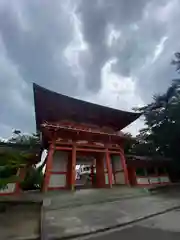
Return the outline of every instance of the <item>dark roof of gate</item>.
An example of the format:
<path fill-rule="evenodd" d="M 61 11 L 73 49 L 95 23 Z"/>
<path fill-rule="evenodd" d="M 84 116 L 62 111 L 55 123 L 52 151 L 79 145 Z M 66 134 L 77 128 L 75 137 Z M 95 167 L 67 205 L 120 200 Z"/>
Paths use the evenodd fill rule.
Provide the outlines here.
<path fill-rule="evenodd" d="M 101 127 L 105 126 L 110 127 L 117 131 L 122 129 L 137 119 L 141 115 L 138 113 L 128 112 L 115 109 L 87 102 L 57 93 L 49 90 L 38 85 L 34 83 L 33 85 L 34 97 L 35 110 L 36 124 L 37 129 L 39 130 L 42 123 L 46 122 L 56 122 L 66 120 L 70 120 L 79 123 L 93 124 Z"/>

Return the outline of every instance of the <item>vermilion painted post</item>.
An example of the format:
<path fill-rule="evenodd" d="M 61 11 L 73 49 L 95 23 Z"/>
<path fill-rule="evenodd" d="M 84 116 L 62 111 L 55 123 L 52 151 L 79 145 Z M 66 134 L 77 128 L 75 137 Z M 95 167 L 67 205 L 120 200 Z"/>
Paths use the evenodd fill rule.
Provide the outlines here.
<path fill-rule="evenodd" d="M 105 155 L 106 160 L 106 164 L 108 173 L 109 185 L 110 188 L 112 188 L 112 169 L 110 161 L 110 155 L 107 149 Z"/>
<path fill-rule="evenodd" d="M 51 144 L 49 148 L 47 159 L 45 173 L 44 181 L 43 186 L 43 192 L 46 192 L 48 189 L 49 182 L 50 178 L 51 172 L 53 161 L 54 148 L 54 144 Z"/>
<path fill-rule="evenodd" d="M 70 185 L 71 190 L 74 190 L 75 183 L 75 179 L 76 171 L 75 173 L 76 169 L 76 147 L 77 146 L 73 145 L 72 152 L 72 163 L 71 167 L 72 167 L 71 172 L 71 176 L 70 180 L 71 178 Z"/>
<path fill-rule="evenodd" d="M 120 158 L 122 161 L 122 165 L 124 170 L 125 182 L 127 185 L 130 185 L 129 180 L 127 167 L 126 163 L 126 159 L 125 158 L 123 149 L 121 148 L 120 154 Z"/>
<path fill-rule="evenodd" d="M 72 150 L 70 153 L 69 151 L 68 158 L 67 170 L 66 177 L 66 187 L 67 189 L 71 189 L 71 176 L 72 162 Z"/>

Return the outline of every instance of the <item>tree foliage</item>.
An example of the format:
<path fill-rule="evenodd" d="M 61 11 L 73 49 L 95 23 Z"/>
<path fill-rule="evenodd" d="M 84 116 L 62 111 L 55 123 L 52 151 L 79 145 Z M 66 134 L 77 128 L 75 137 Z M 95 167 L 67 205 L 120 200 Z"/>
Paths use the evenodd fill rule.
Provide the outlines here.
<path fill-rule="evenodd" d="M 23 181 L 17 175 L 17 171 L 22 167 L 26 167 L 26 173 L 25 178 L 22 183 L 21 185 L 25 187 L 25 189 L 31 188 L 29 189 L 40 187 L 43 177 L 41 165 L 38 169 L 36 166 L 31 164 L 31 160 L 37 156 L 36 152 L 37 150 L 34 151 L 34 147 L 38 144 L 40 143 L 39 136 L 39 135 L 34 134 L 30 135 L 26 135 L 22 134 L 20 130 L 14 130 L 13 135 L 13 137 L 6 142 L 7 143 L 1 142 L 2 146 L 2 148 L 0 152 L 0 189 L 4 188 L 8 185 L 7 184 L 12 182 Z M 23 150 L 16 147 L 25 146 L 25 150 Z M 40 159 L 41 155 L 41 151 L 38 152 L 40 152 L 39 157 Z M 5 146 L 10 146 L 10 148 L 9 148 Z"/>
<path fill-rule="evenodd" d="M 27 170 L 25 177 L 21 183 L 20 185 L 23 190 L 30 190 L 41 189 L 44 177 L 43 173 L 40 167 L 38 168 L 37 168 L 34 166 L 30 166 Z"/>
<path fill-rule="evenodd" d="M 133 145 L 135 144 L 136 140 L 133 138 L 131 133 L 124 133 L 124 137 L 126 138 L 124 144 L 124 150 L 125 154 L 131 154 L 132 152 Z"/>
<path fill-rule="evenodd" d="M 26 166 L 28 162 L 28 158 L 27 154 L 17 151 L 11 150 L 7 151 L 5 150 L 1 150 L 0 155 L 0 189 L 4 189 L 7 185 L 9 183 L 20 181 L 19 177 L 17 175 L 17 171 L 22 167 Z"/>
<path fill-rule="evenodd" d="M 34 147 L 36 145 L 40 143 L 40 138 L 39 134 L 36 134 L 34 133 L 30 135 L 28 134 L 22 134 L 20 130 L 14 130 L 13 133 L 12 139 L 11 137 L 8 141 L 8 142 L 16 144 L 29 145 L 30 147 Z"/>
<path fill-rule="evenodd" d="M 144 115 L 145 119 L 145 128 L 141 130 L 139 135 L 137 137 L 137 143 L 133 147 L 133 152 L 137 154 L 144 155 L 160 155 L 165 157 L 169 157 L 175 160 L 178 160 L 180 155 L 180 146 L 179 148 L 180 142 L 180 79 L 176 79 L 172 81 L 170 86 L 164 94 L 154 96 L 153 101 L 149 104 L 141 108 L 135 109 L 140 112 Z M 176 66 L 178 72 L 180 69 L 180 53 L 175 53 L 175 59 L 172 63 Z"/>

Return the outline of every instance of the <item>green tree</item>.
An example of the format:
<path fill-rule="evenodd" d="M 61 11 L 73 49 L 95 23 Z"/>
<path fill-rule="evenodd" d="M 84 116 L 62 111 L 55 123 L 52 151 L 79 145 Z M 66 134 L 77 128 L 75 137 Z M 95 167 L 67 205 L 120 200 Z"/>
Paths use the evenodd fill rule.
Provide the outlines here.
<path fill-rule="evenodd" d="M 36 145 L 40 144 L 40 135 L 38 134 L 32 133 L 34 134 L 22 134 L 21 131 L 16 129 L 16 130 L 13 131 L 13 137 L 8 140 L 8 142 L 16 144 L 29 145 L 30 147 L 34 147 Z"/>
<path fill-rule="evenodd" d="M 132 154 L 133 145 L 134 145 L 136 141 L 135 138 L 134 139 L 131 133 L 125 133 L 123 134 L 125 138 L 124 146 L 124 150 L 125 154 Z"/>
<path fill-rule="evenodd" d="M 154 95 L 152 103 L 145 106 L 135 110 L 137 110 L 144 114 L 146 127 L 140 132 L 139 136 L 137 136 L 139 142 L 135 146 L 133 150 L 135 152 L 141 152 L 142 154 L 147 153 L 146 155 L 161 155 L 165 157 L 170 157 L 174 159 L 178 165 L 179 162 L 180 150 L 179 146 L 180 142 L 180 80 L 178 79 L 173 80 L 171 85 L 164 94 L 155 96 Z M 175 54 L 175 60 L 172 61 L 176 66 L 178 72 L 180 69 L 180 53 Z"/>
<path fill-rule="evenodd" d="M 139 136 L 138 136 L 140 140 L 139 144 L 150 149 L 151 154 L 154 155 L 156 154 L 161 155 L 168 157 L 173 157 L 174 159 L 178 159 L 180 154 L 179 142 L 180 140 L 180 97 L 177 95 L 171 95 L 171 98 L 168 97 L 168 101 L 166 101 L 169 90 L 172 86 L 167 90 L 166 94 L 154 98 L 152 103 L 143 108 L 139 109 L 145 116 L 145 124 L 147 127 L 142 130 Z M 180 86 L 178 83 L 176 89 Z M 138 148 L 141 146 L 137 146 Z"/>
<path fill-rule="evenodd" d="M 38 167 L 37 168 L 35 164 L 32 165 L 27 168 L 25 177 L 23 181 L 21 183 L 21 188 L 24 190 L 41 189 L 41 188 L 43 181 L 44 176 L 42 171 L 46 163 L 46 158 L 43 163 Z M 29 145 L 31 150 L 34 146 L 39 145 L 39 162 L 41 161 L 41 157 L 42 151 L 44 149 L 40 149 L 40 138 L 39 134 L 34 134 L 28 135 L 22 134 L 20 130 L 14 130 L 13 134 L 15 135 L 8 141 L 18 144 Z"/>
<path fill-rule="evenodd" d="M 1 141 L 2 148 L 0 152 L 0 188 L 6 188 L 7 184 L 15 181 L 22 181 L 22 179 L 20 180 L 16 173 L 20 167 L 26 167 L 26 174 L 25 178 L 22 183 L 22 187 L 24 185 L 27 190 L 29 186 L 30 189 L 36 188 L 41 185 L 43 178 L 42 169 L 45 164 L 45 162 L 37 168 L 34 164 L 32 164 L 35 157 L 37 161 L 40 161 L 41 156 L 40 141 L 39 135 L 35 134 L 29 135 L 22 134 L 20 130 L 14 130 L 12 138 L 5 143 Z"/>
<path fill-rule="evenodd" d="M 20 181 L 20 179 L 17 175 L 17 171 L 22 167 L 25 167 L 28 163 L 28 157 L 30 157 L 26 154 L 18 151 L 14 151 L 13 149 L 8 151 L 6 150 L 1 150 L 0 153 L 0 189 L 2 189 L 6 188 L 8 183 L 10 183 Z"/>
<path fill-rule="evenodd" d="M 178 72 L 180 72 L 180 52 L 176 52 L 174 57 L 176 57 L 172 60 L 171 64 L 172 62 L 172 65 L 175 65 L 177 73 Z"/>

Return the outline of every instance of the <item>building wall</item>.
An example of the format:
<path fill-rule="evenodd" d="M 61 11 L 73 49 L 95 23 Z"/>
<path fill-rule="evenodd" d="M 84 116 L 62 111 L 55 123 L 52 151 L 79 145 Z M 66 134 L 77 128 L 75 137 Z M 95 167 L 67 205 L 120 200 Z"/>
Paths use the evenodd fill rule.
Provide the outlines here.
<path fill-rule="evenodd" d="M 125 184 L 125 180 L 124 171 L 121 160 L 119 155 L 112 155 L 111 159 L 113 168 L 115 181 L 113 181 L 117 184 Z"/>
<path fill-rule="evenodd" d="M 104 169 L 105 183 L 107 186 L 109 183 L 108 170 L 107 171 L 106 160 L 104 156 Z M 111 163 L 112 173 L 112 184 L 115 184 L 115 178 L 113 172 L 113 165 L 111 160 L 110 165 Z"/>
<path fill-rule="evenodd" d="M 148 178 L 144 177 L 142 177 L 138 176 L 136 179 L 138 185 L 148 185 L 149 183 L 149 182 Z"/>
<path fill-rule="evenodd" d="M 169 176 L 160 176 L 159 178 L 161 183 L 169 183 L 170 181 L 170 180 Z"/>
<path fill-rule="evenodd" d="M 71 189 L 72 184 L 71 183 L 71 170 L 72 172 L 71 160 L 72 156 L 70 156 L 72 152 L 59 151 L 55 151 L 54 155 L 53 156 L 53 162 L 50 176 L 49 180 L 48 187 L 49 190 L 65 188 Z M 95 187 L 104 187 L 105 185 L 109 185 L 109 180 L 107 168 L 106 166 L 105 155 L 106 154 L 102 153 L 97 154 L 97 152 L 95 157 L 96 161 L 96 182 Z M 121 160 L 119 155 L 113 155 L 111 160 L 112 174 L 112 184 L 125 184 L 124 170 L 122 165 Z M 84 159 L 79 158 L 76 163 L 84 163 Z M 92 159 L 86 159 L 86 163 L 92 164 Z"/>
<path fill-rule="evenodd" d="M 161 184 L 165 184 L 170 183 L 170 181 L 169 176 L 155 176 L 157 177 L 151 176 L 146 176 L 148 177 L 140 176 L 136 176 L 136 179 L 137 185 L 150 185 Z"/>
<path fill-rule="evenodd" d="M 108 173 L 106 171 L 105 173 L 105 184 L 108 185 L 109 183 Z M 114 175 L 112 173 L 112 184 L 115 184 Z"/>
<path fill-rule="evenodd" d="M 19 183 L 15 182 L 11 182 L 13 183 L 8 183 L 5 189 L 0 189 L 0 195 L 4 195 L 8 194 L 6 195 L 18 193 L 20 190 Z M 22 180 L 22 176 L 20 168 L 19 170 L 18 170 L 16 175 L 19 176 Z"/>
<path fill-rule="evenodd" d="M 124 172 L 119 172 L 115 174 L 116 182 L 116 184 L 120 184 L 124 185 L 125 183 L 125 179 Z"/>
<path fill-rule="evenodd" d="M 8 185 L 7 183 L 7 188 L 3 189 L 0 190 L 0 194 L 5 194 L 14 193 L 15 192 L 16 184 L 17 183 L 9 183 Z"/>
<path fill-rule="evenodd" d="M 155 172 L 155 174 L 148 174 L 147 169 L 146 167 L 136 168 L 134 166 L 134 170 L 135 182 L 134 181 L 130 181 L 134 183 L 133 185 L 151 185 L 161 185 L 168 184 L 170 183 L 170 179 L 167 173 L 160 174 L 157 170 Z M 138 174 L 136 171 L 137 169 L 141 169 L 142 171 L 145 170 L 142 173 L 138 171 Z M 133 176 L 134 175 L 130 174 L 130 177 L 133 178 Z M 155 170 L 157 168 L 155 166 L 154 168 Z"/>
<path fill-rule="evenodd" d="M 55 151 L 54 155 L 53 156 L 52 172 L 51 173 L 48 187 L 51 188 L 66 188 L 67 182 L 67 174 L 68 156 L 68 152 L 62 151 Z"/>

